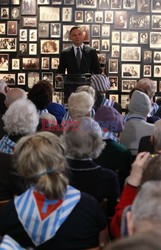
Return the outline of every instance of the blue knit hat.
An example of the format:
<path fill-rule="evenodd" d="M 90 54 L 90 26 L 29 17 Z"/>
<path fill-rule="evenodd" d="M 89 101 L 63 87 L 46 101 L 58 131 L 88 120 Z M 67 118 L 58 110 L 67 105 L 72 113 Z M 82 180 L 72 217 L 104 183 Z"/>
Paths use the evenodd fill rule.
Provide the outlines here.
<path fill-rule="evenodd" d="M 63 118 L 66 112 L 64 107 L 60 104 L 56 103 L 50 103 L 47 108 L 48 112 L 56 117 L 57 120 L 60 125 L 61 123 Z"/>

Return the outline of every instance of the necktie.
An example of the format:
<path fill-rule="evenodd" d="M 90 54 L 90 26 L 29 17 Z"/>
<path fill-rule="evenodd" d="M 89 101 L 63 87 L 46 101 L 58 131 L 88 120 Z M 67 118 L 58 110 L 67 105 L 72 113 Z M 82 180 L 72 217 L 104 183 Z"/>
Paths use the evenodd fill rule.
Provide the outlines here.
<path fill-rule="evenodd" d="M 76 58 L 79 69 L 80 67 L 80 63 L 81 59 L 80 55 L 80 51 L 79 46 L 77 49 Z"/>

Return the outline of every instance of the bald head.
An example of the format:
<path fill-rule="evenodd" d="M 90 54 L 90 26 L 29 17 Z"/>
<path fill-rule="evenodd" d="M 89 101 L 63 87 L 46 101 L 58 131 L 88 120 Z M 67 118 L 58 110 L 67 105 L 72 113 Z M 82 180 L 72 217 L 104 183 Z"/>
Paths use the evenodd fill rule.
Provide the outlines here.
<path fill-rule="evenodd" d="M 8 107 L 15 101 L 19 99 L 27 99 L 27 95 L 25 91 L 23 89 L 19 88 L 13 88 L 9 90 L 6 95 L 6 98 L 4 102 L 5 102 L 6 107 Z"/>

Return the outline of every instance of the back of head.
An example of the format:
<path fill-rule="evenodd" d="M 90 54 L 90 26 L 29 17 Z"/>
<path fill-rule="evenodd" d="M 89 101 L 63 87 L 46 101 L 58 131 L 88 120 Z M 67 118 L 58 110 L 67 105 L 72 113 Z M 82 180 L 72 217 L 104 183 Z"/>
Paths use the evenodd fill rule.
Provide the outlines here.
<path fill-rule="evenodd" d="M 66 112 L 64 107 L 63 106 L 63 105 L 56 103 L 52 103 L 54 102 L 50 103 L 47 107 L 49 113 L 55 116 L 59 124 L 61 124 L 63 118 Z"/>
<path fill-rule="evenodd" d="M 122 115 L 115 109 L 113 107 L 109 106 L 100 106 L 96 112 L 95 116 L 95 120 L 100 124 L 101 128 L 105 131 L 105 130 L 113 132 L 122 132 L 124 128 L 124 123 Z"/>
<path fill-rule="evenodd" d="M 144 93 L 140 91 L 136 90 L 135 90 L 132 95 L 131 98 L 130 102 L 128 106 L 129 111 L 133 113 L 142 115 L 142 116 L 146 117 L 147 115 L 151 110 L 151 102 L 148 96 Z"/>
<path fill-rule="evenodd" d="M 91 95 L 94 99 L 95 97 L 95 89 L 92 87 L 88 85 L 81 85 L 83 86 L 79 86 L 76 90 L 75 92 L 77 93 L 80 92 L 84 91 Z"/>
<path fill-rule="evenodd" d="M 19 175 L 25 178 L 30 183 L 35 184 L 35 188 L 39 191 L 44 193 L 47 198 L 53 198 L 57 199 L 62 197 L 68 183 L 67 179 L 64 175 L 66 165 L 65 154 L 65 148 L 61 143 L 59 137 L 49 132 L 41 132 L 33 135 L 22 137 L 18 142 L 15 149 L 14 156 L 14 166 Z"/>
<path fill-rule="evenodd" d="M 156 151 L 160 151 L 161 149 L 161 120 L 159 120 L 155 122 L 154 125 L 154 133 L 153 131 L 154 140 Z"/>
<path fill-rule="evenodd" d="M 91 111 L 94 104 L 94 100 L 91 95 L 84 91 L 77 93 L 72 93 L 69 98 L 68 101 L 68 105 L 69 113 L 73 120 L 74 119 L 75 119 L 87 116 L 90 112 Z"/>
<path fill-rule="evenodd" d="M 136 87 L 138 89 L 142 91 L 148 95 L 150 99 L 154 97 L 156 89 L 155 86 L 155 82 L 152 80 L 148 78 L 145 78 L 141 79 L 137 82 Z"/>
<path fill-rule="evenodd" d="M 13 102 L 9 107 L 5 113 L 3 117 L 4 125 L 5 125 L 4 128 L 7 132 L 8 135 L 25 135 L 33 133 L 36 131 L 39 121 L 39 117 L 35 106 L 30 100 L 18 99 L 18 100 Z"/>
<path fill-rule="evenodd" d="M 27 99 L 27 97 L 26 93 L 23 89 L 19 88 L 13 88 L 11 89 L 7 92 L 5 101 L 5 105 L 8 107 L 15 101 L 19 99 L 25 99 L 23 100 Z"/>
<path fill-rule="evenodd" d="M 52 86 L 50 82 L 48 81 L 43 80 L 36 83 L 29 92 L 28 94 L 28 98 L 33 102 L 38 110 L 42 110 L 46 108 L 47 108 L 48 104 L 52 102 Z"/>
<path fill-rule="evenodd" d="M 105 93 L 103 92 L 107 92 L 110 88 L 110 83 L 109 79 L 106 75 L 100 74 L 96 74 L 98 75 L 92 75 L 90 79 L 91 83 L 91 86 L 96 90 L 94 91 Z"/>

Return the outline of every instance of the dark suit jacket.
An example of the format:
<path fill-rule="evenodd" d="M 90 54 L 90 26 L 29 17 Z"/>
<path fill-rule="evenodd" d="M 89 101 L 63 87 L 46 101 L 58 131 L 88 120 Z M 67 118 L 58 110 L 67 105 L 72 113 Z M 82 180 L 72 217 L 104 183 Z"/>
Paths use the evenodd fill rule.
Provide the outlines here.
<path fill-rule="evenodd" d="M 57 73 L 65 73 L 65 69 L 67 69 L 67 73 L 70 74 L 79 74 L 90 73 L 99 74 L 100 72 L 100 67 L 97 54 L 95 49 L 92 48 L 84 45 L 83 49 L 82 54 L 80 69 L 79 68 L 77 64 L 76 58 L 74 52 L 74 48 L 72 47 L 66 49 L 61 52 L 60 61 Z"/>

